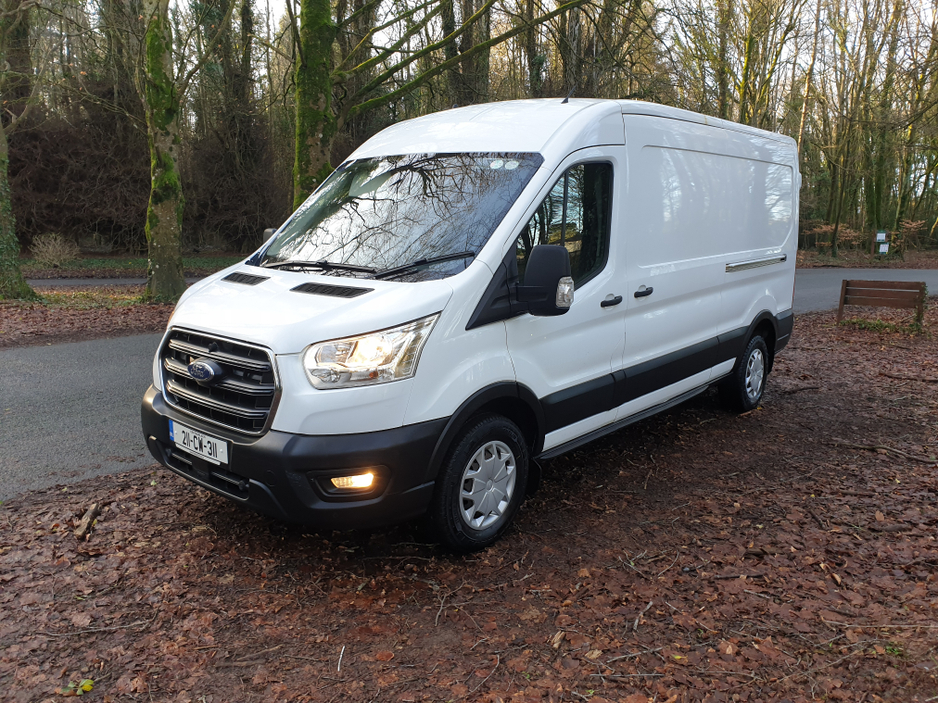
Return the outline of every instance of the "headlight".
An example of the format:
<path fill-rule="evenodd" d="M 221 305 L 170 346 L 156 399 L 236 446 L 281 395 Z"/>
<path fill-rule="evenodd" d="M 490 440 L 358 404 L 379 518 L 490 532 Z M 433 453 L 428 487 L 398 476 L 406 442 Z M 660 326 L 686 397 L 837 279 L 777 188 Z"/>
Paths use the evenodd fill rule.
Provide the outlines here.
<path fill-rule="evenodd" d="M 360 386 L 384 383 L 412 377 L 415 373 L 421 352 L 439 315 L 434 315 L 387 330 L 315 344 L 308 347 L 303 356 L 304 367 L 309 380 L 316 388 L 327 389 Z"/>

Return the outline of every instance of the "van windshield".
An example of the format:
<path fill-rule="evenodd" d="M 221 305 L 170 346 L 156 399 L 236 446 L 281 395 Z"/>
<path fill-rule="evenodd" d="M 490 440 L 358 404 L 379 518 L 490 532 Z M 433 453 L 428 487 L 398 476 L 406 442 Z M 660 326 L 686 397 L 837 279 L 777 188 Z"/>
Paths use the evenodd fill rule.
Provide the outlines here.
<path fill-rule="evenodd" d="M 413 281 L 444 278 L 463 271 L 480 251 L 544 159 L 537 153 L 463 153 L 390 156 L 361 159 L 344 164 L 294 213 L 257 262 L 260 266 L 314 271 L 325 274 Z"/>

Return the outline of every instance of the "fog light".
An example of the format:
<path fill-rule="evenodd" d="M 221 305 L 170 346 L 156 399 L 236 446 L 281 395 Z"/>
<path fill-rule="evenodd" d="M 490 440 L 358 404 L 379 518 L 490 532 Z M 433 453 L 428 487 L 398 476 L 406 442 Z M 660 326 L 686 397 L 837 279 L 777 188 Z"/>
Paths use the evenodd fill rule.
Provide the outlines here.
<path fill-rule="evenodd" d="M 363 474 L 348 476 L 336 477 L 331 478 L 331 483 L 338 489 L 367 489 L 371 487 L 375 478 L 373 472 L 368 472 Z"/>

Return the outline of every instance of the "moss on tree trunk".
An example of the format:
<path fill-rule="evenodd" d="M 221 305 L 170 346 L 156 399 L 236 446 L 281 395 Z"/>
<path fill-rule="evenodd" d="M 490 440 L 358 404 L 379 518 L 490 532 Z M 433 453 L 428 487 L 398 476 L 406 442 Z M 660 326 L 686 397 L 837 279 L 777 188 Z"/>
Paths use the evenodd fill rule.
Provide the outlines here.
<path fill-rule="evenodd" d="M 149 20 L 146 35 L 144 105 L 146 114 L 151 161 L 151 187 L 147 213 L 146 232 L 149 259 L 146 297 L 155 301 L 176 301 L 186 288 L 183 271 L 181 249 L 182 218 L 184 202 L 180 180 L 176 165 L 176 155 L 180 142 L 178 131 L 179 97 L 172 73 L 172 38 L 168 12 L 168 0 L 157 0 L 149 6 Z"/>
<path fill-rule="evenodd" d="M 19 245 L 15 232 L 15 219 L 12 211 L 11 192 L 8 175 L 8 145 L 5 131 L 0 124 L 0 299 L 23 299 L 32 300 L 39 298 L 23 278 L 19 265 Z"/>
<path fill-rule="evenodd" d="M 294 207 L 298 207 L 323 181 L 331 172 L 330 153 L 337 126 L 337 121 L 332 109 L 332 53 L 336 32 L 330 0 L 303 0 L 300 11 L 298 58 L 295 71 L 296 99 L 296 151 L 294 169 Z"/>

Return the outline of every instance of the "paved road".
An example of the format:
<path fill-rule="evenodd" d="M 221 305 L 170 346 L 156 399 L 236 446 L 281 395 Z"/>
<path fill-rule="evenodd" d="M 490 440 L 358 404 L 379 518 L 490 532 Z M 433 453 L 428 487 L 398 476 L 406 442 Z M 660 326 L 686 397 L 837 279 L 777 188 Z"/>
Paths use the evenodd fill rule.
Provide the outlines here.
<path fill-rule="evenodd" d="M 838 307 L 842 280 L 847 279 L 886 281 L 924 281 L 933 295 L 938 293 L 938 270 L 880 269 L 843 269 L 839 268 L 829 269 L 797 269 L 794 302 L 795 314 L 833 309 Z"/>
<path fill-rule="evenodd" d="M 139 411 L 141 396 L 150 383 L 152 358 L 161 336 L 154 334 L 85 342 L 23 348 L 0 351 L 0 500 L 5 500 L 24 491 L 147 466 L 153 463 L 144 445 L 140 426 Z M 931 291 L 938 292 L 938 270 L 868 270 L 816 269 L 798 271 L 796 282 L 795 313 L 836 308 L 843 278 L 926 281 Z"/>
<path fill-rule="evenodd" d="M 152 358 L 162 335 L 150 334 L 104 340 L 18 348 L 0 352 L 0 502 L 24 491 L 147 466 L 154 463 L 145 447 L 140 426 L 140 402 L 150 380 Z"/>

